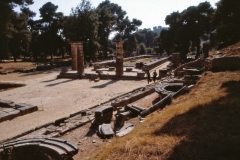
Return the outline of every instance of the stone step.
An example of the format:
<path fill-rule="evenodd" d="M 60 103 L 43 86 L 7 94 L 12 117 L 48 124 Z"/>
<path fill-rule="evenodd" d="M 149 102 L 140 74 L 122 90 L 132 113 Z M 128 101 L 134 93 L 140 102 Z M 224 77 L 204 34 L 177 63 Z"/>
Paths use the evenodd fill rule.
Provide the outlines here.
<path fill-rule="evenodd" d="M 79 148 L 75 145 L 70 142 L 57 138 L 29 138 L 31 139 L 26 139 L 13 141 L 5 143 L 4 144 L 0 146 L 0 154 L 9 154 L 8 150 L 11 149 L 13 154 L 18 152 L 19 151 L 27 153 L 32 154 L 35 152 L 33 151 L 39 152 L 40 151 L 47 154 L 53 158 L 56 158 L 60 160 L 63 160 L 68 157 L 71 157 L 78 153 Z M 15 156 L 17 155 L 13 155 L 13 157 Z"/>

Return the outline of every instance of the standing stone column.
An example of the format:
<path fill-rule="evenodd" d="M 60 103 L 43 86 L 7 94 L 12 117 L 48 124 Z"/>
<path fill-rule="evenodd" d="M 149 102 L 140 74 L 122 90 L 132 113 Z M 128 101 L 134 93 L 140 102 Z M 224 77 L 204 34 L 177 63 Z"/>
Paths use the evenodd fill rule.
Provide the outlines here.
<path fill-rule="evenodd" d="M 121 76 L 123 73 L 123 45 L 124 41 L 115 41 L 116 47 L 116 76 Z"/>
<path fill-rule="evenodd" d="M 77 44 L 78 43 L 74 42 L 69 43 L 71 44 L 71 50 L 72 64 L 72 70 L 77 70 L 77 47 L 78 49 Z"/>
<path fill-rule="evenodd" d="M 85 73 L 84 72 L 84 60 L 83 45 L 84 42 L 80 41 L 76 41 L 78 42 L 73 42 L 69 43 L 71 44 L 71 48 L 72 64 L 72 70 L 77 70 L 79 74 Z"/>
<path fill-rule="evenodd" d="M 83 44 L 85 42 L 79 41 L 77 44 L 78 48 L 77 53 L 77 70 L 79 74 L 85 73 L 84 72 L 84 59 Z"/>

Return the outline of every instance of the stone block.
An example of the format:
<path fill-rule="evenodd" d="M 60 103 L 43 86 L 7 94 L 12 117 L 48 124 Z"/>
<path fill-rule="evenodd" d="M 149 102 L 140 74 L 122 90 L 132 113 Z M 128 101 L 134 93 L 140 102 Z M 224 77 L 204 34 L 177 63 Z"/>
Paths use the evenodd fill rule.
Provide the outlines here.
<path fill-rule="evenodd" d="M 131 113 L 132 112 L 127 111 L 127 112 L 120 113 L 117 118 L 115 125 L 118 127 L 120 126 L 121 128 L 123 126 L 125 122 L 129 117 Z"/>
<path fill-rule="evenodd" d="M 131 72 L 133 68 L 126 68 L 126 72 Z"/>
<path fill-rule="evenodd" d="M 142 78 L 145 76 L 145 72 L 137 72 L 137 77 Z"/>
<path fill-rule="evenodd" d="M 109 67 L 109 71 L 114 71 L 115 69 L 115 67 Z"/>
<path fill-rule="evenodd" d="M 141 112 L 145 110 L 145 109 L 139 106 L 134 104 L 133 106 L 132 104 L 132 107 L 137 109 Z"/>
<path fill-rule="evenodd" d="M 20 111 L 21 112 L 21 116 L 22 115 L 26 114 L 31 113 L 38 110 L 38 107 L 34 105 L 22 103 L 17 104 L 15 105 L 15 109 Z"/>
<path fill-rule="evenodd" d="M 0 111 L 0 122 L 7 120 L 8 120 L 8 113 Z"/>
<path fill-rule="evenodd" d="M 101 129 L 100 133 L 102 133 L 102 135 L 107 136 L 112 136 L 114 133 L 112 129 L 110 124 L 102 124 L 100 127 L 100 131 Z"/>
<path fill-rule="evenodd" d="M 109 105 L 107 106 L 102 106 L 98 108 L 95 112 L 95 117 L 101 116 L 106 113 L 110 113 L 108 112 L 113 113 L 113 107 Z"/>
<path fill-rule="evenodd" d="M 133 107 L 129 106 L 125 106 L 125 111 L 130 111 L 131 113 L 131 115 L 129 116 L 133 117 L 137 117 L 140 113 L 141 112 L 137 109 Z"/>
<path fill-rule="evenodd" d="M 3 109 L 2 111 L 8 113 L 13 111 L 17 111 L 15 109 L 11 108 L 5 108 L 7 109 Z"/>
<path fill-rule="evenodd" d="M 0 98 L 0 105 L 4 107 L 14 107 L 14 102 L 6 100 L 1 100 Z"/>

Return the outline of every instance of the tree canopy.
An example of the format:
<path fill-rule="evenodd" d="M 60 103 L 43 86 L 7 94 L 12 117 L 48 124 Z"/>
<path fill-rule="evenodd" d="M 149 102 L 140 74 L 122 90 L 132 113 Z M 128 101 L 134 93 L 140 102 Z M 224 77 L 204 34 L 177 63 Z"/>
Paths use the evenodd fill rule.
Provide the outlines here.
<path fill-rule="evenodd" d="M 165 52 L 169 54 L 180 51 L 182 58 L 186 58 L 187 52 L 196 52 L 199 56 L 201 49 L 200 43 L 211 40 L 211 46 L 216 45 L 220 47 L 224 47 L 240 40 L 240 9 L 239 11 L 240 1 L 232 0 L 220 0 L 216 5 L 216 10 L 213 9 L 209 2 L 204 2 L 200 3 L 196 6 L 190 6 L 181 12 L 175 11 L 166 16 L 165 22 L 169 27 L 168 29 L 164 28 L 159 35 L 150 29 L 145 28 L 139 30 L 138 28 L 142 25 L 142 21 L 135 18 L 131 19 L 127 16 L 127 12 L 119 5 L 108 0 L 103 0 L 95 9 L 91 4 L 89 0 L 82 0 L 76 7 L 72 8 L 70 15 L 67 16 L 58 11 L 58 5 L 48 2 L 39 8 L 40 18 L 36 20 L 34 18 L 36 14 L 27 7 L 33 3 L 33 0 L 6 0 L 0 2 L 0 59 L 12 57 L 16 60 L 20 55 L 46 58 L 47 56 L 60 55 L 63 57 L 65 52 L 69 52 L 69 41 L 84 41 L 84 48 L 85 56 L 89 57 L 98 55 L 106 58 L 110 52 L 112 52 L 114 48 L 109 38 L 110 34 L 117 32 L 115 39 L 124 40 L 124 49 L 125 53 L 131 53 L 135 51 L 137 45 L 141 44 L 141 48 L 153 48 L 156 52 L 161 54 Z M 18 6 L 20 9 L 19 14 L 13 9 Z"/>

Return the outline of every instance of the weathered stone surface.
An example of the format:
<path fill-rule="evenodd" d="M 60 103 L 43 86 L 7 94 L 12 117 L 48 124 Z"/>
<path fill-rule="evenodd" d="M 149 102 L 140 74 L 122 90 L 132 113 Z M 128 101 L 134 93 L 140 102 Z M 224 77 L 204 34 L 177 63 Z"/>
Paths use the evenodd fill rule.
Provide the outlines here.
<path fill-rule="evenodd" d="M 133 130 L 134 128 L 134 126 L 129 126 L 129 127 L 125 129 L 120 132 L 117 133 L 116 136 L 121 137 L 127 134 Z"/>
<path fill-rule="evenodd" d="M 185 71 L 185 74 L 188 75 L 198 75 L 202 73 L 202 69 L 192 68 L 183 68 L 183 71 Z"/>
<path fill-rule="evenodd" d="M 123 72 L 123 45 L 124 41 L 117 41 L 115 42 L 116 46 L 116 76 L 122 76 Z"/>
<path fill-rule="evenodd" d="M 183 87 L 183 83 L 162 83 L 160 84 L 155 86 L 155 91 L 162 97 L 164 97 L 170 94 L 171 95 L 173 95 L 179 90 Z"/>
<path fill-rule="evenodd" d="M 129 127 L 133 127 L 133 124 L 129 123 L 125 123 L 123 127 L 119 128 L 116 132 L 117 133 L 121 132 L 125 130 Z"/>
<path fill-rule="evenodd" d="M 126 68 L 126 72 L 131 72 L 133 68 Z"/>
<path fill-rule="evenodd" d="M 8 113 L 0 111 L 0 122 L 7 120 L 8 120 Z"/>
<path fill-rule="evenodd" d="M 110 124 L 102 124 L 100 128 L 101 130 L 102 135 L 107 136 L 112 136 L 114 133 L 112 129 Z"/>
<path fill-rule="evenodd" d="M 141 78 L 145 76 L 145 72 L 139 72 L 141 71 L 137 72 L 137 77 L 140 77 Z"/>
<path fill-rule="evenodd" d="M 142 68 L 143 71 L 151 70 L 151 69 L 155 68 L 160 65 L 168 61 L 169 57 L 165 57 L 160 59 L 147 63 L 145 63 Z"/>
<path fill-rule="evenodd" d="M 23 158 L 27 155 L 33 154 L 29 157 L 39 156 L 39 155 L 34 153 L 39 153 L 43 154 L 42 157 L 46 154 L 50 156 L 52 160 L 53 159 L 64 160 L 64 159 L 69 158 L 78 153 L 78 149 L 79 151 L 78 147 L 70 142 L 56 138 L 45 138 L 47 139 L 39 138 L 29 138 L 31 139 L 26 139 L 9 142 L 6 143 L 2 146 L 0 146 L 0 154 L 5 155 L 6 157 L 10 156 L 8 154 L 12 154 L 10 155 L 12 158 L 16 159 L 20 158 L 21 159 L 25 159 Z M 11 152 L 8 152 L 9 149 L 11 149 Z M 36 157 L 34 158 L 38 158 L 40 157 Z"/>
<path fill-rule="evenodd" d="M 122 127 L 127 119 L 130 117 L 131 113 L 132 112 L 127 111 L 127 112 L 120 113 L 117 118 L 115 125 L 116 127 L 120 127 L 118 126 Z"/>
<path fill-rule="evenodd" d="M 183 86 L 183 87 L 171 96 L 174 98 L 175 98 L 181 94 L 182 94 L 189 91 L 188 87 L 187 86 Z"/>
<path fill-rule="evenodd" d="M 145 110 L 145 109 L 141 107 L 134 104 L 133 103 L 132 107 L 137 109 L 141 112 Z"/>
<path fill-rule="evenodd" d="M 20 110 L 21 113 L 24 114 L 30 113 L 38 110 L 38 107 L 34 105 L 23 103 L 19 103 L 15 105 L 15 109 Z"/>
<path fill-rule="evenodd" d="M 115 67 L 109 67 L 109 71 L 114 71 L 115 69 Z"/>
<path fill-rule="evenodd" d="M 102 106 L 95 111 L 95 123 L 101 124 L 103 123 L 107 123 L 111 121 L 113 112 L 113 107 L 109 105 L 107 106 Z"/>
<path fill-rule="evenodd" d="M 130 111 L 131 113 L 131 117 L 136 117 L 140 114 L 140 110 L 137 109 L 128 105 L 126 106 L 125 107 L 125 111 Z"/>
<path fill-rule="evenodd" d="M 7 109 L 3 109 L 2 111 L 7 113 L 11 112 L 16 111 L 15 109 L 11 108 L 5 108 Z"/>
<path fill-rule="evenodd" d="M 166 105 L 171 103 L 172 99 L 172 97 L 170 94 L 168 95 L 164 98 L 162 99 L 158 102 L 149 108 L 140 113 L 140 116 L 143 117 L 144 117 L 160 108 L 162 108 L 166 106 Z"/>
<path fill-rule="evenodd" d="M 14 106 L 14 102 L 6 100 L 1 100 L 0 98 L 0 105 L 4 107 L 13 107 Z"/>

